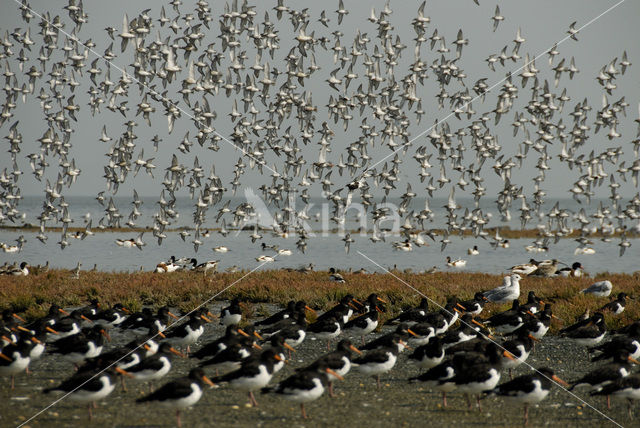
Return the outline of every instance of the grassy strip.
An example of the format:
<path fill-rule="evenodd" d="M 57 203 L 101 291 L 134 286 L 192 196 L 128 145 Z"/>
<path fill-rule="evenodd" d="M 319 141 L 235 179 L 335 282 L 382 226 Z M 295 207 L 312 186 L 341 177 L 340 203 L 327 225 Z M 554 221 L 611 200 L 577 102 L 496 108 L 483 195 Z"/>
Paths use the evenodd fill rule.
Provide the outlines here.
<path fill-rule="evenodd" d="M 144 305 L 158 306 L 167 305 L 186 311 L 192 309 L 244 275 L 244 273 L 219 273 L 207 276 L 190 272 L 179 272 L 168 274 L 156 274 L 147 272 L 127 273 L 82 272 L 80 279 L 71 278 L 67 270 L 51 270 L 43 274 L 24 277 L 0 276 L 0 309 L 10 308 L 31 318 L 43 315 L 52 302 L 64 307 L 81 305 L 93 298 L 98 298 L 102 303 L 111 305 L 119 301 L 132 310 L 138 310 Z M 416 305 L 421 296 L 390 275 L 380 274 L 345 274 L 346 284 L 338 284 L 328 281 L 327 272 L 300 273 L 277 270 L 266 270 L 253 273 L 219 296 L 217 301 L 237 297 L 252 304 L 247 309 L 252 313 L 264 314 L 260 303 L 277 303 L 283 305 L 290 300 L 304 300 L 315 308 L 324 310 L 348 293 L 363 298 L 374 291 L 388 302 L 385 317 L 390 317 L 406 307 Z M 610 300 L 577 293 L 597 280 L 609 279 L 615 286 L 611 297 L 622 291 L 632 296 L 639 293 L 640 275 L 602 274 L 594 278 L 524 278 L 521 282 L 521 301 L 525 301 L 528 290 L 533 290 L 546 301 L 553 302 L 554 314 L 569 323 L 588 308 L 592 313 Z M 395 274 L 436 302 L 442 304 L 453 295 L 463 299 L 471 298 L 475 292 L 492 288 L 501 283 L 501 275 L 474 273 L 439 272 L 432 274 L 420 274 L 396 272 Z M 640 301 L 630 300 L 624 313 L 618 316 L 606 314 L 609 327 L 614 328 L 640 318 Z M 509 305 L 488 304 L 482 317 L 506 309 Z M 555 323 L 553 331 L 562 326 Z"/>
<path fill-rule="evenodd" d="M 508 227 L 503 227 L 497 228 L 493 227 L 483 229 L 489 236 L 494 237 L 497 230 L 503 239 L 534 238 L 545 238 L 539 229 L 512 229 Z M 152 227 L 106 227 L 102 229 L 95 227 L 91 229 L 95 233 L 107 232 L 116 233 L 129 233 L 152 232 Z M 30 224 L 19 225 L 21 226 L 5 225 L 0 225 L 0 230 L 10 231 L 18 233 L 25 232 L 40 232 L 40 227 Z M 611 238 L 620 236 L 620 232 L 616 232 L 612 234 L 603 234 L 600 230 L 595 233 L 588 235 L 591 238 Z M 338 228 L 331 228 L 327 233 L 347 233 L 356 234 L 366 232 L 361 229 L 342 230 Z M 416 229 L 415 232 L 430 232 L 437 236 L 441 236 L 445 234 L 445 229 L 424 229 L 420 230 Z M 561 238 L 579 238 L 581 234 L 579 230 L 574 230 L 569 233 L 557 235 Z M 168 228 L 164 231 L 170 232 L 191 231 L 196 229 L 184 226 L 175 228 Z M 45 227 L 45 233 L 62 232 L 62 227 Z M 85 227 L 70 227 L 66 230 L 70 233 L 84 232 Z M 459 231 L 458 235 L 468 237 L 473 236 L 473 231 L 469 230 Z M 218 232 L 221 228 L 202 228 L 203 231 Z M 638 235 L 627 231 L 628 237 L 639 237 Z M 324 231 L 318 230 L 313 230 L 312 233 L 320 234 Z M 253 230 L 253 226 L 249 226 L 244 230 Z M 265 231 L 272 230 L 266 228 L 260 228 Z M 232 228 L 228 230 L 238 230 Z"/>

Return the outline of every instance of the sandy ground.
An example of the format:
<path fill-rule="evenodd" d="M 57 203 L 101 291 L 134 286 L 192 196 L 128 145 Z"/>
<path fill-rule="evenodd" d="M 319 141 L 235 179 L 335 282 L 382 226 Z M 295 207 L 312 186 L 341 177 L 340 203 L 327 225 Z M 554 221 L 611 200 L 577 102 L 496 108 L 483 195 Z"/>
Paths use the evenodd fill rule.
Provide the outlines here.
<path fill-rule="evenodd" d="M 301 419 L 298 405 L 269 394 L 257 396 L 259 408 L 248 408 L 246 395 L 225 386 L 207 390 L 196 406 L 183 412 L 183 427 L 230 426 L 350 426 L 354 427 L 421 426 L 445 427 L 472 424 L 479 426 L 517 426 L 522 424 L 522 408 L 495 397 L 484 398 L 482 411 L 468 410 L 462 394 L 450 393 L 447 409 L 442 408 L 440 395 L 406 379 L 421 372 L 408 359 L 405 351 L 392 371 L 383 377 L 383 389 L 377 390 L 375 380 L 353 371 L 343 381 L 336 384 L 337 399 L 326 395 L 306 406 L 310 420 Z M 127 393 L 118 388 L 94 409 L 94 419 L 89 423 L 86 407 L 64 399 L 44 411 L 57 397 L 41 393 L 42 389 L 56 384 L 73 373 L 71 364 L 61 362 L 48 355 L 32 364 L 31 373 L 17 376 L 15 391 L 10 391 L 8 379 L 2 379 L 0 386 L 0 427 L 16 426 L 40 412 L 27 426 L 58 427 L 147 427 L 176 425 L 174 411 L 147 404 L 136 404 L 134 400 L 148 392 L 149 385 L 129 380 Z M 573 426 L 590 427 L 613 426 L 612 422 L 568 392 L 555 387 L 547 399 L 530 410 L 530 426 Z M 549 366 L 564 380 L 571 381 L 597 366 L 588 361 L 586 350 L 562 338 L 547 337 L 538 343 L 527 362 L 536 367 Z M 293 369 L 307 364 L 326 351 L 326 343 L 308 336 L 289 365 L 275 376 L 274 383 L 292 373 Z M 626 411 L 626 402 L 613 402 L 612 410 L 607 410 L 604 397 L 591 397 L 583 391 L 577 391 L 578 396 L 622 426 L 639 426 L 640 419 L 629 421 Z M 167 380 L 186 374 L 197 361 L 177 358 Z M 223 334 L 223 328 L 217 324 L 209 324 L 200 344 Z M 109 346 L 124 343 L 133 336 L 112 332 L 113 341 Z M 530 368 L 520 366 L 513 375 L 525 374 Z M 393 327 L 383 327 L 382 334 L 390 331 Z M 503 371 L 502 380 L 508 380 L 508 374 Z M 221 303 L 213 306 L 212 311 L 221 308 Z"/>

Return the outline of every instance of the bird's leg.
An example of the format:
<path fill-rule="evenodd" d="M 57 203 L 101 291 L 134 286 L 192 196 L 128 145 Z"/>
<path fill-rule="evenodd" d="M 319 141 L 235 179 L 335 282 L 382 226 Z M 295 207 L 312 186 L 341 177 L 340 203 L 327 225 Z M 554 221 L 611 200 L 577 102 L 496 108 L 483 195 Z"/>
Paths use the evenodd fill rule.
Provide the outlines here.
<path fill-rule="evenodd" d="M 482 410 L 480 398 L 480 394 L 478 394 L 476 395 L 477 405 L 479 412 L 483 411 Z"/>
<path fill-rule="evenodd" d="M 513 378 L 512 374 L 512 370 L 513 369 L 509 368 L 509 376 L 511 381 Z"/>
<path fill-rule="evenodd" d="M 327 350 L 330 351 L 331 349 L 331 342 L 330 338 L 327 342 Z"/>
<path fill-rule="evenodd" d="M 528 423 L 528 405 L 526 402 L 524 405 L 524 425 L 526 426 Z"/>
<path fill-rule="evenodd" d="M 376 377 L 377 383 L 377 388 L 380 389 L 381 389 L 381 386 L 380 375 L 379 373 Z"/>
<path fill-rule="evenodd" d="M 470 411 L 472 408 L 472 406 L 469 394 L 466 394 L 465 392 L 465 398 L 467 402 L 468 408 Z"/>
<path fill-rule="evenodd" d="M 11 390 L 14 390 L 15 388 L 15 384 L 14 375 L 11 375 Z"/>
<path fill-rule="evenodd" d="M 122 391 L 124 392 L 128 391 L 127 390 L 125 382 L 124 376 L 122 376 L 120 377 L 121 381 Z"/>
<path fill-rule="evenodd" d="M 447 399 L 446 392 L 444 392 L 442 393 L 443 403 L 443 408 L 446 408 L 447 406 Z"/>
<path fill-rule="evenodd" d="M 632 408 L 632 400 L 630 399 L 628 399 L 628 407 L 627 405 L 629 419 L 633 419 Z"/>
<path fill-rule="evenodd" d="M 301 412 L 302 416 L 303 419 L 307 419 L 307 416 L 305 410 L 304 403 L 302 403 L 300 404 L 301 408 Z"/>
<path fill-rule="evenodd" d="M 180 428 L 181 426 L 180 411 L 178 408 L 176 411 L 177 425 Z"/>
<path fill-rule="evenodd" d="M 362 342 L 363 347 L 365 345 L 365 341 L 364 336 L 361 336 Z"/>
<path fill-rule="evenodd" d="M 333 398 L 335 395 L 333 389 L 333 382 L 329 381 L 328 384 L 329 397 Z"/>
<path fill-rule="evenodd" d="M 609 410 L 611 409 L 610 396 L 611 395 L 607 395 L 607 409 Z"/>
<path fill-rule="evenodd" d="M 258 407 L 258 403 L 252 391 L 249 391 L 249 395 L 250 401 L 253 406 L 254 407 Z"/>
<path fill-rule="evenodd" d="M 88 406 L 88 412 L 89 420 L 92 420 L 92 406 L 94 405 L 90 402 Z"/>

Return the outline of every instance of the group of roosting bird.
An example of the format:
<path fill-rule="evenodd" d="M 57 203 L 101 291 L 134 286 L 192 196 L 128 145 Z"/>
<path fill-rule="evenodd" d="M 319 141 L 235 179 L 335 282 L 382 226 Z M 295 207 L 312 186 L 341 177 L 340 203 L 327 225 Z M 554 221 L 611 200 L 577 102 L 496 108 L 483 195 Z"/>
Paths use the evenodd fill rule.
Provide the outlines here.
<path fill-rule="evenodd" d="M 28 369 L 31 362 L 43 357 L 60 359 L 75 364 L 76 373 L 60 384 L 43 391 L 68 393 L 68 399 L 88 403 L 91 418 L 93 403 L 106 397 L 117 388 L 116 376 L 121 376 L 122 389 L 126 390 L 126 379 L 149 382 L 150 393 L 137 399 L 139 403 L 149 402 L 177 409 L 177 422 L 180 426 L 180 410 L 198 403 L 206 385 L 226 385 L 247 392 L 252 406 L 258 405 L 254 392 L 272 393 L 300 404 L 302 416 L 306 418 L 305 403 L 319 398 L 328 387 L 329 396 L 334 396 L 334 382 L 342 379 L 353 369 L 375 377 L 380 389 L 382 376 L 392 370 L 404 349 L 412 349 L 407 359 L 425 371 L 409 379 L 442 393 L 443 406 L 447 407 L 447 393 L 455 391 L 464 393 L 471 409 L 470 395 L 476 395 L 479 410 L 482 397 L 493 393 L 524 404 L 524 422 L 528 422 L 528 406 L 540 402 L 549 394 L 552 384 L 569 385 L 555 375 L 552 369 L 543 367 L 499 385 L 502 369 L 511 370 L 526 362 L 537 341 L 543 340 L 554 318 L 551 302 L 544 302 L 531 290 L 523 304 L 515 297 L 510 308 L 484 319 L 479 317 L 488 301 L 495 301 L 495 289 L 477 293 L 470 301 L 451 297 L 443 307 L 424 296 L 418 306 L 407 308 L 393 317 L 384 316 L 389 303 L 375 293 L 362 300 L 347 294 L 334 306 L 320 315 L 303 301 L 290 301 L 285 308 L 265 318 L 248 320 L 243 315 L 248 305 L 236 299 L 220 311 L 219 320 L 226 329 L 223 335 L 207 342 L 200 340 L 207 326 L 216 316 L 203 305 L 179 318 L 168 307 L 131 313 L 120 303 L 104 310 L 97 300 L 70 312 L 52 304 L 47 315 L 29 322 L 10 310 L 4 310 L 0 324 L 1 340 L 0 375 L 11 377 L 11 383 L 5 383 L 3 389 L 14 388 L 14 376 Z M 605 305 L 590 316 L 588 312 L 574 324 L 561 330 L 560 334 L 577 344 L 589 346 L 594 361 L 608 361 L 574 382 L 570 388 L 587 385 L 592 395 L 621 396 L 633 400 L 640 399 L 640 375 L 630 375 L 630 364 L 640 357 L 640 321 L 613 332 L 612 341 L 601 343 L 606 333 L 604 313 L 621 314 L 628 297 L 622 292 L 618 299 Z M 289 377 L 270 387 L 270 382 L 310 334 L 327 342 L 327 353 L 290 373 Z M 154 385 L 169 373 L 175 355 L 195 361 L 187 376 L 177 378 L 159 387 Z M 107 341 L 120 337 L 120 345 L 107 349 Z M 125 339 L 131 331 L 141 335 L 132 340 Z M 370 341 L 366 339 L 377 330 L 382 332 Z M 518 282 L 519 274 L 511 274 L 511 282 Z M 338 341 L 335 349 L 331 351 L 332 341 Z M 170 325 L 171 317 L 180 320 Z"/>

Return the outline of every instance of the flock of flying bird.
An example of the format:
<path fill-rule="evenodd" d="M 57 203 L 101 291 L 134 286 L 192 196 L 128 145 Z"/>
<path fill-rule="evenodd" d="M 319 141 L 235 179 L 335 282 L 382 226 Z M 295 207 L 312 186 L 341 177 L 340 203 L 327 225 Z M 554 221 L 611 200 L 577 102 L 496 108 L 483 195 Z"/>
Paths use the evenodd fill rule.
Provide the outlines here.
<path fill-rule="evenodd" d="M 425 297 L 418 306 L 407 308 L 391 318 L 385 314 L 387 301 L 374 293 L 362 301 L 351 295 L 344 295 L 335 306 L 320 315 L 303 301 L 290 301 L 285 308 L 263 318 L 245 318 L 247 304 L 236 299 L 220 309 L 219 320 L 226 329 L 222 336 L 202 335 L 216 316 L 204 305 L 179 318 L 166 306 L 154 310 L 149 307 L 132 314 L 120 303 L 104 310 L 96 299 L 70 312 L 51 304 L 48 314 L 28 323 L 18 314 L 5 309 L 0 322 L 0 376 L 11 376 L 11 381 L 2 383 L 4 390 L 14 389 L 14 376 L 29 369 L 31 363 L 43 357 L 75 364 L 76 372 L 64 382 L 43 391 L 64 393 L 68 399 L 88 404 L 90 419 L 94 402 L 103 400 L 116 389 L 119 375 L 123 392 L 128 378 L 149 383 L 150 393 L 137 397 L 137 402 L 175 408 L 179 427 L 181 410 L 198 403 L 206 385 L 215 386 L 225 385 L 247 393 L 251 405 L 258 406 L 254 392 L 271 393 L 301 404 L 302 417 L 307 418 L 304 403 L 318 399 L 326 390 L 334 397 L 334 382 L 341 380 L 353 369 L 376 378 L 380 389 L 380 379 L 398 364 L 415 364 L 424 372 L 409 379 L 411 383 L 420 382 L 433 391 L 442 393 L 443 406 L 447 408 L 447 392 L 464 392 L 471 410 L 471 395 L 477 395 L 477 406 L 481 410 L 481 397 L 494 394 L 524 404 L 524 423 L 528 423 L 528 407 L 546 398 L 554 382 L 568 388 L 587 387 L 592 395 L 612 396 L 628 399 L 630 418 L 632 400 L 640 400 L 640 375 L 631 373 L 630 362 L 640 364 L 640 321 L 615 331 L 611 340 L 603 342 L 606 333 L 605 314 L 620 315 L 624 310 L 629 297 L 624 292 L 589 316 L 589 310 L 572 325 L 560 330 L 560 335 L 576 344 L 588 346 L 589 357 L 598 364 L 580 378 L 565 369 L 565 374 L 577 377 L 569 385 L 545 366 L 512 379 L 512 370 L 524 363 L 548 331 L 554 317 L 551 305 L 529 290 L 525 303 L 520 302 L 519 274 L 513 273 L 496 289 L 476 293 L 472 299 L 450 298 L 443 307 Z M 269 386 L 273 377 L 305 342 L 309 334 L 327 342 L 327 353 L 295 370 L 274 386 Z M 178 377 L 158 388 L 156 384 L 170 372 L 174 355 L 190 359 L 192 368 L 185 377 Z M 499 304 L 511 302 L 510 308 L 484 319 L 480 317 L 486 304 Z M 499 385 L 501 371 L 509 371 L 510 380 Z M 609 295 L 594 293 L 597 283 L 582 292 L 598 296 Z M 412 351 L 406 360 L 399 356 L 406 348 Z M 331 341 L 338 341 L 336 349 L 331 351 Z"/>
<path fill-rule="evenodd" d="M 197 252 L 210 209 L 219 209 L 215 219 L 223 236 L 228 226 L 240 227 L 258 216 L 253 202 L 230 203 L 246 174 L 261 177 L 261 197 L 276 213 L 272 230 L 283 236 L 297 235 L 297 248 L 304 252 L 309 236 L 305 226 L 312 189 L 318 189 L 331 207 L 331 220 L 340 226 L 355 197 L 373 219 L 370 241 L 381 242 L 381 223 L 393 213 L 386 203 L 387 196 L 398 197 L 407 248 L 422 241 L 421 231 L 446 246 L 450 236 L 466 231 L 483 238 L 491 217 L 479 205 L 488 194 L 488 174 L 499 176 L 495 202 L 502 220 L 512 219 L 511 209 L 517 209 L 522 227 L 539 218 L 539 249 L 577 229 L 579 248 L 588 244 L 591 233 L 619 234 L 621 255 L 630 244 L 627 227 L 640 218 L 640 194 L 627 199 L 619 192 L 628 180 L 638 187 L 640 138 L 628 138 L 623 146 L 619 129 L 630 105 L 617 86 L 632 63 L 624 50 L 602 67 L 594 78 L 603 91 L 600 106 L 575 98 L 560 86 L 580 72 L 575 58 L 563 56 L 557 44 L 547 52 L 548 63 L 541 67 L 531 53 L 522 53 L 527 41 L 520 28 L 512 42 L 486 59 L 490 72 L 506 72 L 494 89 L 489 76 L 468 76 L 462 67 L 465 53 L 472 43 L 459 28 L 455 38 L 431 21 L 424 1 L 409 22 L 394 18 L 389 2 L 379 10 L 372 8 L 366 22 L 351 37 L 341 31 L 343 19 L 353 12 L 340 0 L 334 12 L 323 10 L 318 16 L 280 0 L 263 14 L 247 2 L 234 0 L 215 12 L 206 0 L 199 0 L 189 12 L 180 0 L 170 0 L 171 9 L 147 9 L 132 17 L 125 14 L 120 28 L 106 27 L 104 40 L 91 27 L 91 19 L 81 0 L 69 0 L 62 14 L 34 11 L 27 0 L 16 1 L 20 22 L 0 38 L 0 67 L 5 80 L 0 126 L 5 128 L 11 165 L 0 173 L 0 224 L 22 219 L 20 183 L 26 176 L 20 165 L 26 157 L 34 178 L 45 184 L 37 238 L 45 244 L 49 225 L 61 226 L 60 248 L 71 245 L 69 205 L 63 193 L 96 166 L 83 168 L 73 156 L 74 133 L 79 123 L 100 123 L 99 142 L 107 153 L 103 168 L 106 187 L 96 198 L 105 209 L 97 227 L 137 226 L 142 202 L 134 189 L 131 212 L 125 215 L 112 199 L 122 185 L 131 188 L 137 174 L 162 175 L 152 233 L 160 245 L 177 218 L 176 199 L 183 191 L 194 200 L 192 243 Z M 586 206 L 574 212 L 557 204 L 545 209 L 545 178 L 552 167 L 564 168 L 576 176 L 567 192 Z M 35 151 L 21 132 L 32 123 L 20 118 L 19 103 L 39 103 L 44 128 Z M 450 195 L 443 212 L 447 227 L 437 239 L 429 224 L 436 214 L 429 204 L 434 194 Z M 229 151 L 228 143 L 241 153 L 228 178 L 216 173 L 217 151 Z M 422 106 L 432 102 L 449 115 L 420 134 L 414 130 L 426 113 Z M 504 147 L 498 142 L 499 124 L 510 116 L 514 141 Z M 536 167 L 531 186 L 511 177 L 525 162 Z M 172 154 L 166 167 L 148 152 L 158 151 L 161 141 Z M 108 129 L 99 116 L 122 117 L 122 130 Z M 474 197 L 473 207 L 462 209 L 456 201 L 456 192 Z M 507 19 L 497 6 L 490 21 L 494 32 Z M 600 189 L 609 194 L 592 213 L 587 208 Z M 408 175 L 427 187 L 419 191 L 400 181 Z M 579 40 L 575 21 L 566 33 L 570 44 Z M 159 133 L 149 138 L 135 134 L 140 125 Z M 412 32 L 410 40 L 402 40 L 394 24 Z M 411 201 L 428 194 L 424 206 L 414 210 Z M 169 125 L 166 135 L 157 129 L 159 117 Z M 141 236 L 124 246 L 144 247 Z M 183 137 L 173 137 L 173 130 L 185 128 Z M 455 116 L 461 127 L 452 126 L 447 117 Z M 611 146 L 588 143 L 606 138 Z M 327 102 L 324 106 L 314 103 L 313 94 Z M 90 220 L 82 238 L 92 235 Z M 509 71 L 507 64 L 522 65 L 517 71 Z M 494 98 L 494 107 L 479 109 Z M 250 239 L 262 239 L 256 228 Z M 297 200 L 305 204 L 301 211 L 295 208 Z M 434 89 L 435 101 L 425 98 Z M 90 38 L 82 41 L 88 25 Z"/>

